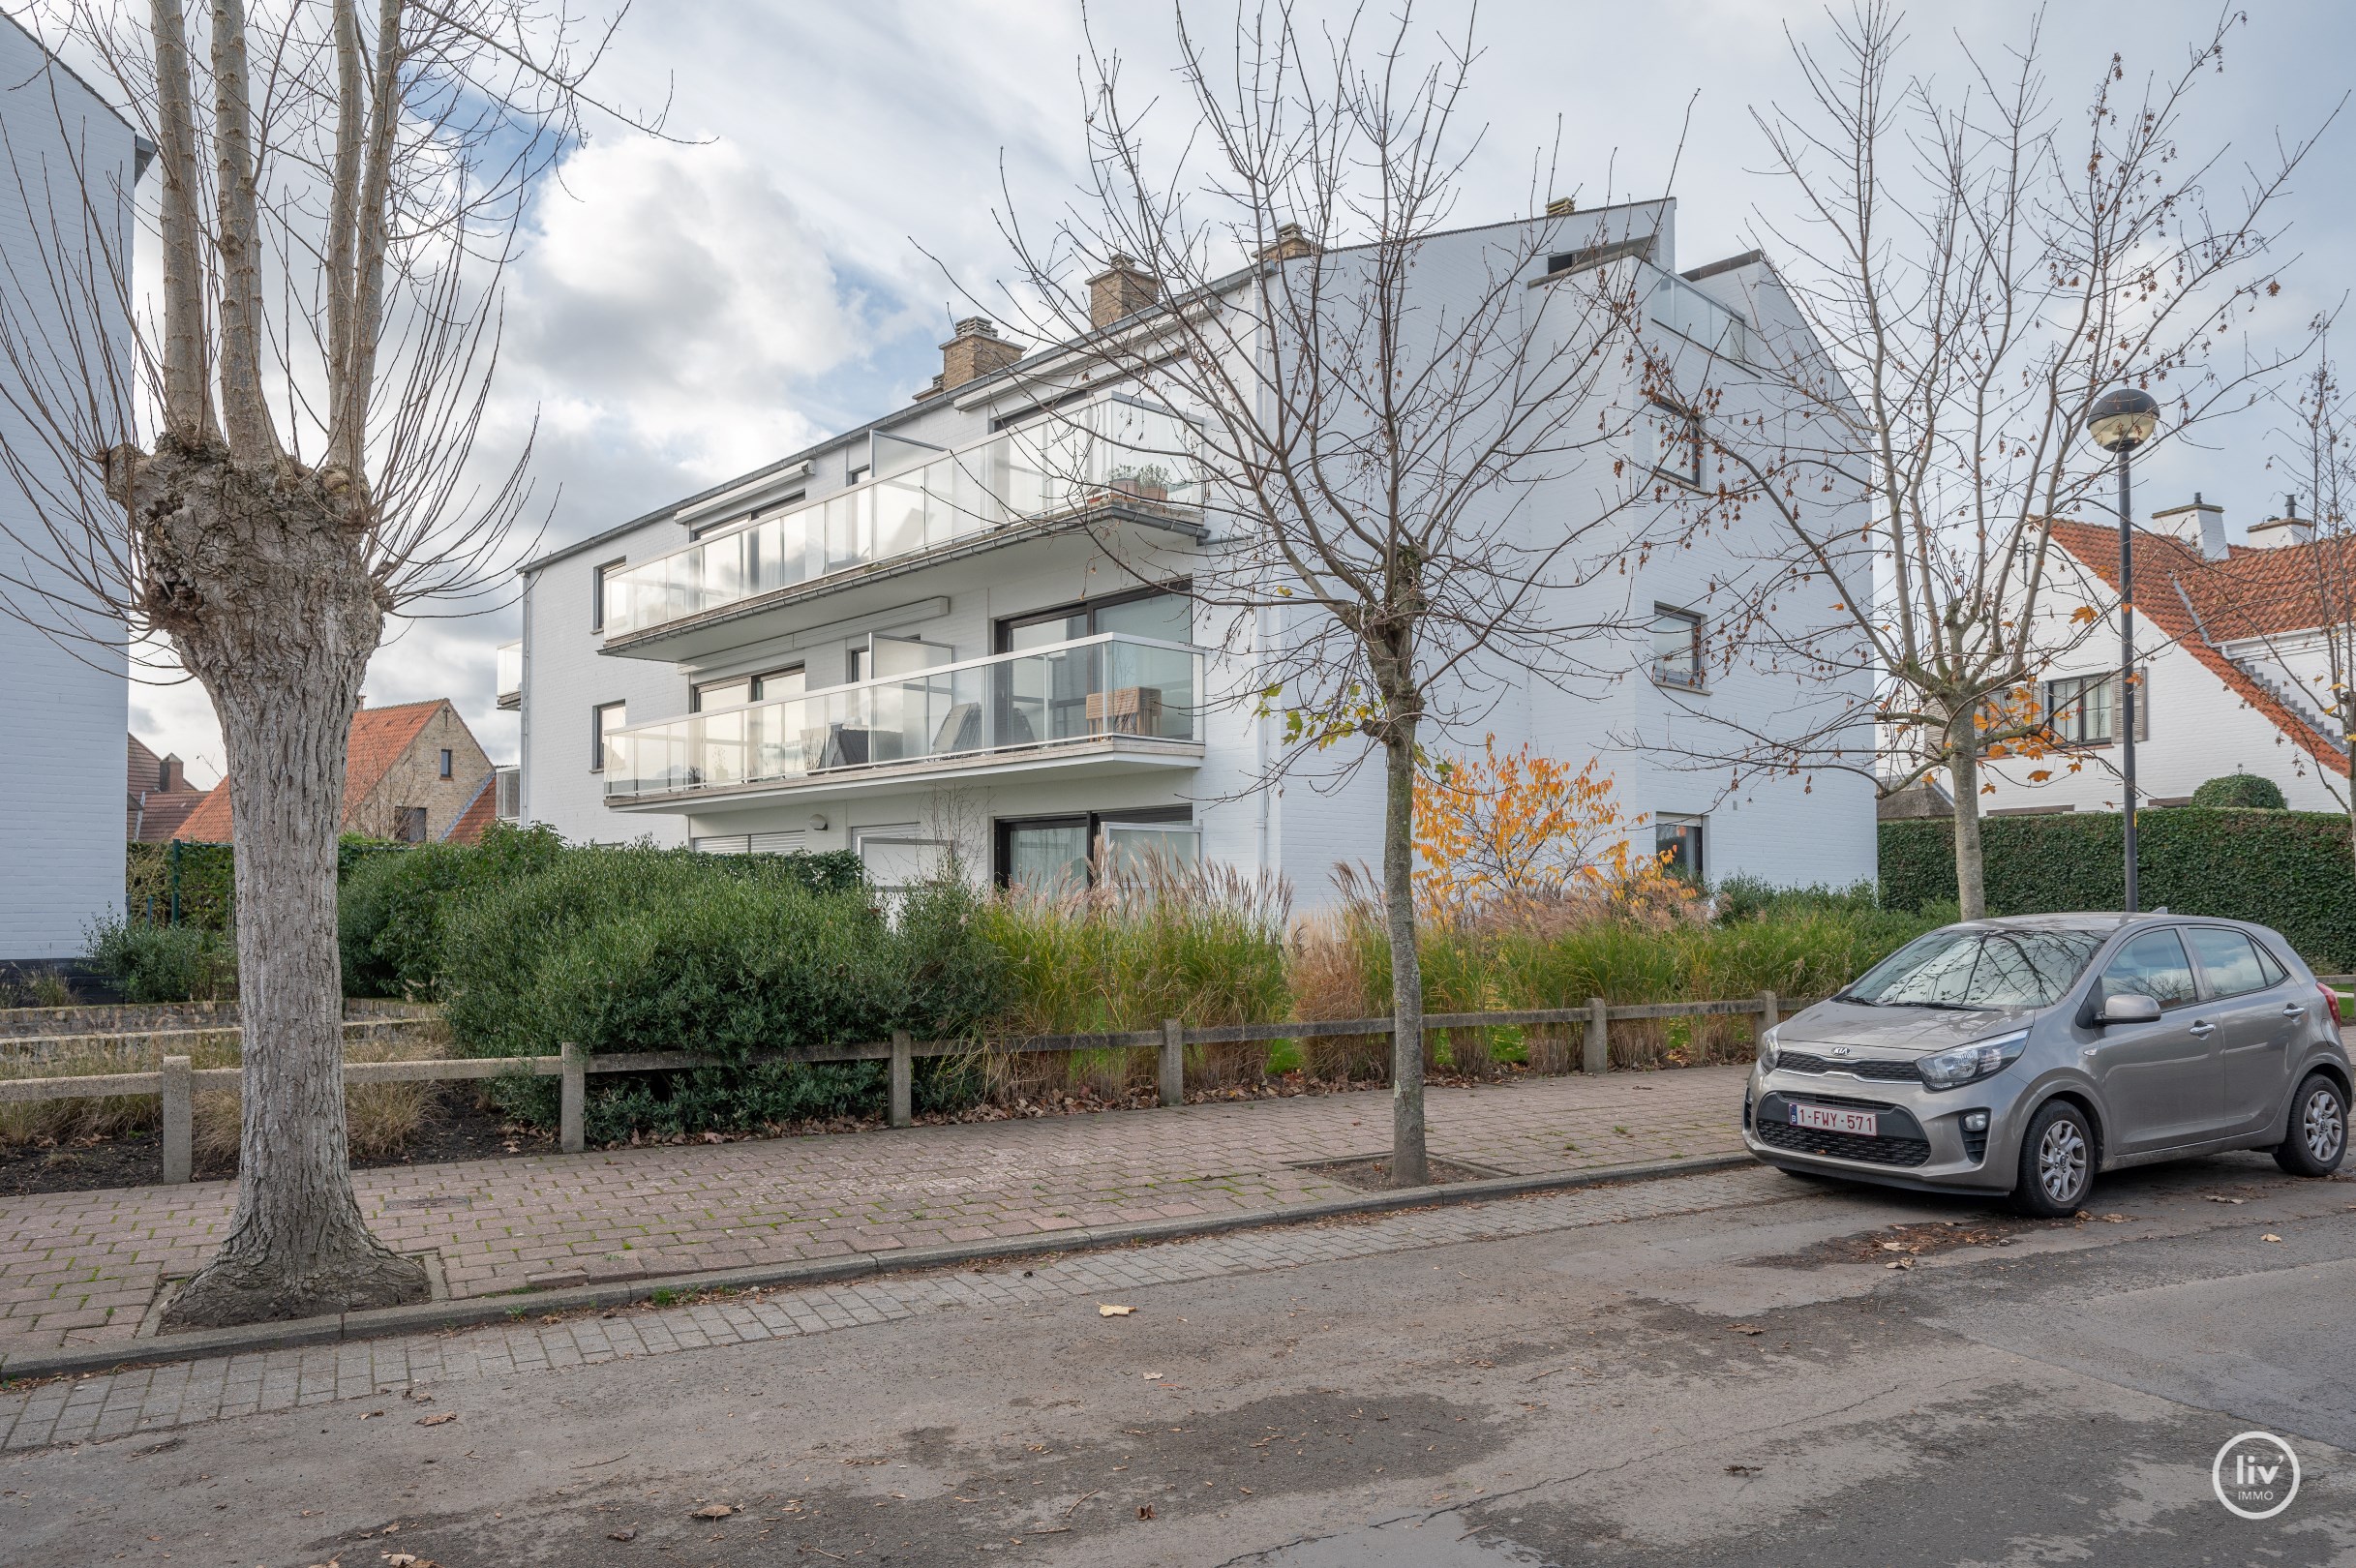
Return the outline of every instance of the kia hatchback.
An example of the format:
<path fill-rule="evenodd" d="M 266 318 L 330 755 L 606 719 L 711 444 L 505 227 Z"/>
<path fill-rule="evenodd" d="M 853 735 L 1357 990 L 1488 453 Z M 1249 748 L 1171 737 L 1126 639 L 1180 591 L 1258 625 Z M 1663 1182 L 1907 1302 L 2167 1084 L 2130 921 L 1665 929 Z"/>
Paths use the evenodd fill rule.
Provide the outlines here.
<path fill-rule="evenodd" d="M 2276 931 L 2250 923 L 2189 917 L 2077 914 L 1965 921 L 1912 942 L 1843 991 L 1763 1033 L 1742 1110 L 1745 1144 L 1759 1159 L 1789 1171 L 1932 1191 L 2007 1193 L 2029 1215 L 2066 1216 L 2082 1206 L 2099 1172 L 2234 1149 L 2268 1149 L 2285 1171 L 2313 1178 L 2333 1173 L 2345 1154 L 2351 1077 L 2336 992 L 2322 985 Z"/>

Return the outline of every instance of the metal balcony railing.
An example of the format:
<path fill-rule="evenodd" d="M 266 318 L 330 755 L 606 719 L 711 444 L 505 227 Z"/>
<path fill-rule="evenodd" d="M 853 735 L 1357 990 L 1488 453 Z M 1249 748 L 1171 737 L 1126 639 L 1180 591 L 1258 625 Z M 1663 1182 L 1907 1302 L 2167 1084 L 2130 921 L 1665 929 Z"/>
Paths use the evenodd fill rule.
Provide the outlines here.
<path fill-rule="evenodd" d="M 609 799 L 843 775 L 946 759 L 1005 757 L 1094 741 L 1124 739 L 1151 744 L 1199 741 L 1202 654 L 1187 645 L 1112 633 L 618 731 L 607 738 L 603 775 Z"/>
<path fill-rule="evenodd" d="M 496 656 L 497 706 L 504 710 L 521 708 L 524 679 L 524 647 L 521 640 L 499 645 Z"/>

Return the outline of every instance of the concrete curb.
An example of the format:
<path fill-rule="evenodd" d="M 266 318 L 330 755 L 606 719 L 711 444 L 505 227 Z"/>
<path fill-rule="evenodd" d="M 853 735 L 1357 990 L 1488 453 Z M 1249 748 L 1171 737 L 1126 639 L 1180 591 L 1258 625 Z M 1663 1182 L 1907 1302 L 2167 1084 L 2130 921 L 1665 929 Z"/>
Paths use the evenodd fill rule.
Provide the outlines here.
<path fill-rule="evenodd" d="M 817 1284 L 1049 1253 L 1172 1241 L 1430 1206 L 1464 1204 L 1586 1188 L 1680 1177 L 1760 1164 L 1747 1153 L 1527 1176 L 1514 1176 L 1367 1193 L 1257 1212 L 1185 1217 L 1122 1225 L 1081 1226 L 1025 1236 L 719 1270 L 698 1271 L 405 1306 L 43 1352 L 0 1356 L 0 1380 L 43 1378 L 367 1339 L 489 1325 L 548 1313 L 628 1305 L 665 1290 L 686 1295 L 709 1290 Z"/>

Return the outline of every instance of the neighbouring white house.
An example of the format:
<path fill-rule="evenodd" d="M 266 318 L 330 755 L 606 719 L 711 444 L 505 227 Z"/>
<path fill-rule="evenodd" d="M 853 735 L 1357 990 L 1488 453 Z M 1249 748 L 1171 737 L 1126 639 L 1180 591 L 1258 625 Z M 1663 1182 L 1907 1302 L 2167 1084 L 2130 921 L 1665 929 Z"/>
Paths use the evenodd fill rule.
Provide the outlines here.
<path fill-rule="evenodd" d="M 0 399 L 0 437 L 23 475 L 0 477 L 0 962 L 68 958 L 85 952 L 88 922 L 121 909 L 125 894 L 126 823 L 117 796 L 125 777 L 129 701 L 126 634 L 121 621 L 74 611 L 48 596 L 72 596 L 27 488 L 70 495 L 74 487 L 23 413 Z M 24 353 L 45 359 L 75 347 L 64 329 L 71 319 L 86 354 L 99 333 L 114 340 L 113 363 L 128 364 L 128 323 L 112 304 L 96 307 L 71 283 L 62 301 L 50 279 L 77 277 L 107 300 L 107 258 L 83 227 L 107 235 L 113 258 L 129 263 L 133 190 L 150 150 L 121 117 L 13 18 L 0 15 L 0 304 Z"/>
<path fill-rule="evenodd" d="M 2272 779 L 2294 809 L 2344 810 L 2349 773 L 2348 737 L 2330 715 L 2324 627 L 2346 620 L 2326 602 L 2349 577 L 2347 563 L 2318 563 L 2315 552 L 2344 553 L 2352 541 L 2314 538 L 2311 524 L 2291 515 L 2252 525 L 2243 545 L 2229 544 L 2222 509 L 2196 497 L 2192 502 L 2157 511 L 2132 532 L 2136 622 L 2136 769 L 2139 804 L 2180 805 L 2210 778 L 2240 772 Z M 2115 527 L 2059 521 L 2052 528 L 2060 565 L 2040 616 L 2044 646 L 2064 648 L 2041 674 L 2037 698 L 2066 743 L 2058 752 L 1990 764 L 1983 807 L 1993 812 L 2116 811 L 2125 797 L 2119 767 L 2119 535 Z"/>
<path fill-rule="evenodd" d="M 1065 344 L 1025 351 L 979 317 L 957 322 L 937 379 L 909 406 L 732 481 L 534 559 L 523 568 L 524 639 L 501 653 L 501 704 L 522 709 L 518 817 L 590 842 L 640 838 L 719 852 L 851 849 L 887 887 L 921 873 L 953 848 L 974 874 L 1032 885 L 1086 874 L 1092 848 L 1200 858 L 1285 877 L 1305 906 L 1330 898 L 1335 864 L 1375 859 L 1381 809 L 1378 765 L 1347 777 L 1271 776 L 1284 746 L 1282 718 L 1254 713 L 1273 648 L 1299 629 L 1274 608 L 1238 618 L 1189 596 L 1190 566 L 1221 547 L 1227 507 L 1206 504 L 1185 416 L 1123 384 L 1091 383 Z M 1568 689 L 1502 671 L 1486 726 L 1500 743 L 1612 769 L 1621 810 L 1646 818 L 1642 840 L 1710 882 L 1742 872 L 1784 884 L 1854 883 L 1875 874 L 1872 785 L 1848 775 L 1747 781 L 1740 793 L 1607 738 L 1675 731 L 1695 705 L 1718 705 L 1764 729 L 1803 696 L 1793 680 L 1727 658 L 1710 590 L 1772 546 L 1721 530 L 1686 548 L 1637 554 L 1591 590 L 1625 628 L 1607 677 Z M 1792 347 L 1805 327 L 1757 253 L 1680 274 L 1676 268 L 1675 202 L 1661 200 L 1526 221 L 1555 226 L 1520 286 L 1535 292 L 1586 264 L 1626 267 L 1669 360 L 1731 360 Z M 1594 500 L 1621 466 L 1702 489 L 1698 445 L 1638 417 L 1594 472 L 1555 475 L 1514 516 L 1542 530 Z M 1119 263 L 1092 282 L 1092 332 L 1115 331 L 1165 308 L 1151 276 Z M 1423 286 L 1444 293 L 1497 243 L 1495 226 L 1431 238 L 1418 258 Z M 1646 408 L 1633 368 L 1614 396 Z"/>

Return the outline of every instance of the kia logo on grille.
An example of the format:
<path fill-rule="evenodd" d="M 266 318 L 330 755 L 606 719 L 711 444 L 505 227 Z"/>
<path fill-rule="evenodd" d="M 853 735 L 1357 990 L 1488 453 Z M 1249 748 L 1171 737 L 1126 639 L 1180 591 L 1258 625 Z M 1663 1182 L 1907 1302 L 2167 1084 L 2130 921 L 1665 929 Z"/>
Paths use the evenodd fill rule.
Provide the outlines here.
<path fill-rule="evenodd" d="M 1852 1048 L 1841 1045 L 1833 1045 L 1828 1047 L 1828 1054 L 1838 1057 L 1845 1057 L 1852 1054 Z"/>

